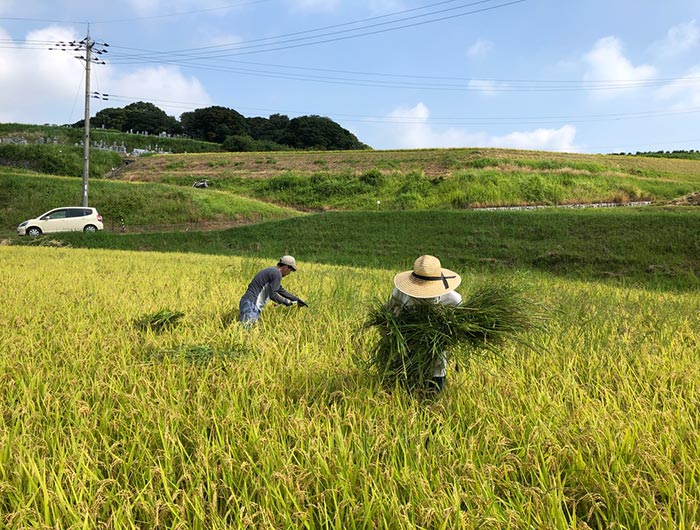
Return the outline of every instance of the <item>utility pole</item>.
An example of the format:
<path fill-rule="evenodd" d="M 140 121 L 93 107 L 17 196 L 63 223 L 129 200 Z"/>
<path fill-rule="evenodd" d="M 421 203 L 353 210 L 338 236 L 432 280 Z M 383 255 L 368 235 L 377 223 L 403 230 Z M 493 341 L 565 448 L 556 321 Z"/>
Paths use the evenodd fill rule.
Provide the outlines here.
<path fill-rule="evenodd" d="M 85 98 L 84 121 L 83 150 L 82 198 L 82 207 L 88 207 L 88 184 L 89 168 L 90 146 L 90 101 L 91 97 L 107 99 L 105 94 L 90 94 L 91 69 L 91 65 L 94 61 L 97 64 L 106 64 L 105 61 L 97 60 L 92 57 L 93 51 L 97 56 L 108 52 L 104 49 L 93 49 L 96 44 L 90 37 L 88 24 L 86 36 L 82 41 L 78 42 L 72 41 L 67 43 L 63 42 L 56 43 L 56 48 L 49 48 L 50 51 L 56 49 L 64 51 L 68 51 L 68 47 L 72 47 L 72 51 L 84 51 L 86 55 L 75 55 L 75 57 L 85 62 Z M 100 43 L 99 46 L 109 46 L 105 43 Z"/>
<path fill-rule="evenodd" d="M 91 54 L 94 43 L 89 36 L 89 28 L 88 26 L 87 35 L 84 41 L 85 49 L 85 68 L 86 72 L 85 83 L 85 100 L 84 121 L 83 152 L 82 194 L 82 207 L 88 207 L 88 184 L 89 166 L 90 144 L 90 81 L 91 59 Z"/>

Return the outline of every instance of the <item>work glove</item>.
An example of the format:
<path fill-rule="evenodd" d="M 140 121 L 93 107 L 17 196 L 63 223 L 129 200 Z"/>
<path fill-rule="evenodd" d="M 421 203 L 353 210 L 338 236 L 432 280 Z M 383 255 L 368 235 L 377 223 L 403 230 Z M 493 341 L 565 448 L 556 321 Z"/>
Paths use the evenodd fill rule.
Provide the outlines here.
<path fill-rule="evenodd" d="M 297 305 L 300 307 L 308 307 L 308 304 L 302 300 L 297 300 Z"/>

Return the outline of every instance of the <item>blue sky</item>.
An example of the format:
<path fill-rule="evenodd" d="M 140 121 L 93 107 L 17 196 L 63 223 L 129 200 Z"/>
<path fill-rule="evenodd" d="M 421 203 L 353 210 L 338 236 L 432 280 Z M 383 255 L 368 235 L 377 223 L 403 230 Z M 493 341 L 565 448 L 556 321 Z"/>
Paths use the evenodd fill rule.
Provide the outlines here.
<path fill-rule="evenodd" d="M 291 117 L 310 114 L 328 116 L 375 149 L 454 147 L 500 147 L 591 153 L 700 149 L 700 0 L 160 0 L 0 0 L 0 122 L 64 124 L 81 120 L 84 111 L 85 67 L 72 53 L 47 49 L 58 41 L 83 40 L 88 30 L 97 50 L 109 43 L 103 64 L 91 66 L 91 91 L 109 94 L 109 100 L 91 99 L 91 115 L 106 107 L 121 107 L 136 101 L 150 101 L 176 118 L 183 112 L 214 105 L 231 108 L 248 117 L 281 113 Z"/>

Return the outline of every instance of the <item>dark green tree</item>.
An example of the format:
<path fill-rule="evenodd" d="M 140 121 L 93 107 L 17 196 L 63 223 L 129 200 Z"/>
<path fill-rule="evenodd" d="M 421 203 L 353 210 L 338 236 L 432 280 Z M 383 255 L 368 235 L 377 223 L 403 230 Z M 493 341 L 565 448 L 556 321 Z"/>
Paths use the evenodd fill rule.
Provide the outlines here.
<path fill-rule="evenodd" d="M 239 152 L 266 151 L 274 151 L 289 150 L 289 147 L 269 140 L 261 140 L 255 139 L 248 135 L 233 135 L 226 138 L 221 147 L 226 151 Z"/>
<path fill-rule="evenodd" d="M 309 116 L 303 116 L 291 119 L 280 142 L 298 149 L 343 150 L 352 150 L 365 149 L 369 147 L 362 143 L 351 133 L 329 118 L 313 115 Z"/>
<path fill-rule="evenodd" d="M 184 133 L 193 138 L 199 140 L 221 143 L 229 136 L 238 135 L 244 135 L 248 134 L 248 124 L 245 117 L 233 109 L 217 106 L 213 106 L 189 112 L 183 113 L 180 119 Z"/>
<path fill-rule="evenodd" d="M 290 120 L 286 115 L 276 114 L 272 114 L 268 119 L 260 117 L 246 118 L 248 125 L 250 136 L 255 139 L 269 141 L 279 143 L 286 133 L 287 128 Z"/>
<path fill-rule="evenodd" d="M 96 115 L 90 121 L 92 127 L 118 130 L 124 132 L 125 114 L 123 108 L 106 108 L 96 113 Z M 83 125 L 81 121 L 80 128 Z"/>
<path fill-rule="evenodd" d="M 126 131 L 130 130 L 134 132 L 146 132 L 150 134 L 159 134 L 163 132 L 171 134 L 177 134 L 182 132 L 181 126 L 177 120 L 173 117 L 169 116 L 163 111 L 151 103 L 143 102 L 137 102 L 124 107 L 125 122 L 122 130 Z"/>
<path fill-rule="evenodd" d="M 131 103 L 123 108 L 109 108 L 101 110 L 90 121 L 92 127 L 115 129 L 125 132 L 145 132 L 156 135 L 165 132 L 169 134 L 182 134 L 182 128 L 180 124 L 174 117 L 170 116 L 153 104 L 144 102 Z M 83 126 L 82 120 L 73 126 Z"/>

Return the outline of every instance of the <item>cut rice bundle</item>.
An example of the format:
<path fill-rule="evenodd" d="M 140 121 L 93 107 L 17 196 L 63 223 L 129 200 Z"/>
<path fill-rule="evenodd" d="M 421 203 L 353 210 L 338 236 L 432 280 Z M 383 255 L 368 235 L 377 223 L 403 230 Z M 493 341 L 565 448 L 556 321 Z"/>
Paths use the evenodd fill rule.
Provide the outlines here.
<path fill-rule="evenodd" d="M 177 325 L 184 314 L 183 312 L 166 309 L 162 309 L 154 313 L 142 315 L 142 316 L 134 320 L 134 326 L 139 329 L 144 330 L 149 329 L 156 332 L 162 332 Z"/>
<path fill-rule="evenodd" d="M 411 389 L 424 389 L 432 377 L 436 365 L 445 355 L 449 360 L 458 354 L 469 356 L 482 350 L 495 352 L 498 345 L 543 321 L 542 311 L 517 289 L 508 284 L 477 287 L 459 306 L 440 305 L 433 303 L 420 304 L 404 308 L 397 316 L 386 303 L 375 303 L 370 309 L 362 330 L 377 329 L 380 335 L 371 347 L 364 363 L 389 385 L 400 383 Z"/>

